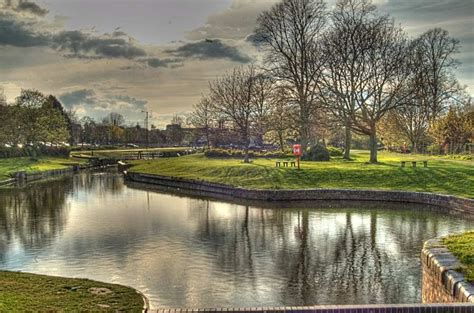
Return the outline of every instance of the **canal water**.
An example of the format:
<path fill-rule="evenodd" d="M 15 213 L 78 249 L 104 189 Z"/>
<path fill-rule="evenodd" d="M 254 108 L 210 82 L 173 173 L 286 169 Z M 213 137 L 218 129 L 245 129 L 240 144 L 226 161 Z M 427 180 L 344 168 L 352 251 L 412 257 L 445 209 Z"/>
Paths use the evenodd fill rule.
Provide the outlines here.
<path fill-rule="evenodd" d="M 214 307 L 285 306 L 324 304 L 407 303 L 421 301 L 421 274 L 419 256 L 424 240 L 449 233 L 474 228 L 474 221 L 408 204 L 365 203 L 321 203 L 290 205 L 243 205 L 156 192 L 125 185 L 122 176 L 114 172 L 102 173 L 84 173 L 53 181 L 33 184 L 23 190 L 0 190 L 0 269 L 15 270 L 52 275 L 87 278 L 136 287 L 148 296 L 153 307 Z"/>

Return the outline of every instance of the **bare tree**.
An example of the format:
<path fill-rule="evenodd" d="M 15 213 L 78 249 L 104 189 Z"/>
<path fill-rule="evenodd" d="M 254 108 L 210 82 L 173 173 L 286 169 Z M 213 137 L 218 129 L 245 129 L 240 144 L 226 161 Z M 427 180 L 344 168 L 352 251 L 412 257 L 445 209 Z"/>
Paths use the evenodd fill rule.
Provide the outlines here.
<path fill-rule="evenodd" d="M 206 138 L 207 146 L 209 150 L 210 146 L 210 135 L 212 126 L 214 119 L 213 109 L 209 97 L 203 96 L 199 102 L 194 105 L 194 109 L 190 117 L 190 121 L 193 126 L 202 129 Z"/>
<path fill-rule="evenodd" d="M 263 111 L 259 107 L 263 102 L 257 99 L 262 95 L 257 92 L 259 90 L 257 81 L 260 74 L 256 70 L 254 64 L 245 68 L 239 67 L 210 83 L 210 98 L 216 114 L 226 119 L 234 125 L 235 130 L 239 133 L 244 150 L 245 155 L 244 162 L 249 163 L 249 148 L 252 131 L 252 127 L 256 124 L 256 119 L 261 117 L 258 113 Z"/>
<path fill-rule="evenodd" d="M 356 110 L 356 102 L 361 90 L 370 78 L 367 69 L 366 51 L 370 48 L 371 41 L 368 37 L 372 35 L 367 29 L 367 19 L 375 19 L 376 9 L 370 0 L 341 0 L 336 3 L 335 9 L 330 13 L 331 29 L 324 36 L 322 43 L 322 50 L 326 56 L 323 79 L 324 90 L 319 94 L 323 104 L 337 123 L 345 128 L 345 143 L 344 158 L 349 160 L 352 138 L 352 118 Z"/>
<path fill-rule="evenodd" d="M 454 56 L 458 51 L 458 41 L 449 37 L 448 32 L 439 28 L 435 28 L 426 32 L 412 42 L 409 49 L 409 66 L 413 73 L 409 85 L 414 97 L 402 106 L 390 113 L 392 118 L 395 120 L 398 130 L 410 141 L 413 152 L 417 152 L 425 140 L 428 136 L 429 126 L 435 120 L 443 113 L 448 105 L 461 94 L 463 89 L 456 80 L 454 75 L 453 70 L 458 64 Z"/>
<path fill-rule="evenodd" d="M 256 75 L 254 85 L 254 93 L 253 98 L 255 110 L 252 120 L 253 120 L 252 125 L 253 135 L 255 139 L 259 144 L 263 144 L 263 138 L 268 129 L 269 118 L 272 108 L 272 106 L 270 102 L 272 97 L 273 84 L 273 80 L 268 76 L 261 73 Z"/>
<path fill-rule="evenodd" d="M 125 118 L 119 113 L 114 112 L 110 112 L 107 116 L 104 117 L 102 121 L 104 125 L 113 126 L 118 126 L 116 127 L 123 126 L 125 123 Z"/>
<path fill-rule="evenodd" d="M 294 118 L 292 115 L 292 107 L 290 103 L 288 95 L 285 88 L 276 87 L 273 90 L 271 101 L 270 113 L 267 119 L 267 137 L 270 141 L 278 144 L 282 152 L 284 151 L 285 145 L 289 138 L 294 138 L 296 134 L 293 127 L 292 128 Z"/>
<path fill-rule="evenodd" d="M 370 163 L 377 163 L 377 124 L 383 116 L 392 110 L 404 105 L 413 95 L 409 84 L 411 73 L 408 66 L 407 57 L 407 42 L 404 34 L 401 29 L 394 26 L 394 22 L 387 17 L 383 17 L 379 19 L 368 20 L 368 30 L 371 35 L 368 39 L 370 42 L 370 47 L 365 53 L 367 64 L 366 68 L 369 75 L 367 80 L 358 92 L 358 98 L 356 101 L 356 110 L 352 117 L 353 129 L 370 137 Z"/>
<path fill-rule="evenodd" d="M 405 104 L 413 96 L 408 82 L 412 74 L 409 70 L 407 54 L 407 41 L 406 37 L 400 28 L 394 26 L 394 21 L 387 16 L 378 14 L 370 1 L 343 0 L 338 2 L 336 10 L 332 16 L 335 26 L 333 31 L 329 33 L 327 47 L 332 56 L 326 64 L 324 92 L 320 94 L 327 104 L 332 101 L 332 111 L 337 117 L 354 131 L 370 137 L 370 162 L 377 163 L 377 123 L 389 112 Z"/>
<path fill-rule="evenodd" d="M 276 78 L 279 84 L 286 87 L 289 91 L 293 99 L 298 105 L 297 123 L 299 130 L 302 145 L 306 147 L 311 139 L 311 116 L 316 108 L 316 101 L 315 97 L 321 72 L 322 63 L 318 51 L 318 42 L 326 21 L 326 13 L 324 1 L 316 0 L 285 0 L 275 5 L 269 10 L 260 15 L 257 22 L 256 37 L 266 51 L 265 62 L 272 76 Z"/>
<path fill-rule="evenodd" d="M 436 119 L 446 108 L 448 104 L 447 101 L 460 91 L 460 87 L 454 76 L 453 70 L 458 66 L 459 62 L 454 58 L 455 54 L 459 52 L 459 41 L 450 37 L 448 32 L 440 28 L 434 28 L 424 33 L 414 41 L 411 48 L 412 54 L 412 62 L 414 67 L 417 71 L 418 79 L 417 87 L 419 96 L 424 98 L 429 110 L 431 120 Z"/>

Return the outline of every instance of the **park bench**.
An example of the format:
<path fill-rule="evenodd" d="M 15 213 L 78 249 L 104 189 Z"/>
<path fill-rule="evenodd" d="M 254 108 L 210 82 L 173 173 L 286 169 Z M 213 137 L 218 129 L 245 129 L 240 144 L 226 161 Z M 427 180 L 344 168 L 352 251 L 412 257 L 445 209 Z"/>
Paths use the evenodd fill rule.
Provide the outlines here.
<path fill-rule="evenodd" d="M 423 165 L 425 168 L 428 167 L 428 161 L 424 160 L 426 161 L 418 161 L 419 162 L 423 162 Z M 417 161 L 412 161 L 411 160 L 412 166 L 412 167 L 416 167 L 417 163 Z M 405 167 L 407 161 L 401 161 L 401 167 Z"/>
<path fill-rule="evenodd" d="M 296 167 L 296 162 L 294 161 L 276 161 L 275 164 L 276 167 L 288 167 L 290 164 L 290 167 Z"/>

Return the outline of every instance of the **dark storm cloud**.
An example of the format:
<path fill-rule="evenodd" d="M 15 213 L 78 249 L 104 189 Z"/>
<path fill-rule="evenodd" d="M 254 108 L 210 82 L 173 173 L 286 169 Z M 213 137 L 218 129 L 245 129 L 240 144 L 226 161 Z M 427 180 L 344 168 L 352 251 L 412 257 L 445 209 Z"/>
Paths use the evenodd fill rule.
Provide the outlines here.
<path fill-rule="evenodd" d="M 66 93 L 65 93 L 59 96 L 60 101 L 68 108 L 72 108 L 77 105 L 84 104 L 92 105 L 96 104 L 97 100 L 95 96 L 95 92 L 93 90 L 89 89 L 81 89 L 79 90 L 74 91 Z"/>
<path fill-rule="evenodd" d="M 180 57 L 191 57 L 201 59 L 211 59 L 215 58 L 217 59 L 222 58 L 229 59 L 236 62 L 244 63 L 248 63 L 251 59 L 246 55 L 242 53 L 236 48 L 228 45 L 217 39 L 210 40 L 210 39 L 204 40 L 192 43 L 188 43 L 174 50 L 166 51 Z"/>
<path fill-rule="evenodd" d="M 246 43 L 247 42 L 248 42 L 254 46 L 258 47 L 259 46 L 261 45 L 263 40 L 261 36 L 261 35 L 254 33 L 250 34 L 245 38 Z"/>
<path fill-rule="evenodd" d="M 17 7 L 13 9 L 18 12 L 27 12 L 36 15 L 41 16 L 45 16 L 49 11 L 45 9 L 40 7 L 40 6 L 33 2 L 25 1 L 20 0 L 18 5 L 17 6 Z"/>
<path fill-rule="evenodd" d="M 90 56 L 92 57 L 96 56 L 110 58 L 122 58 L 133 59 L 133 58 L 145 56 L 146 52 L 142 49 L 135 46 L 124 38 L 118 37 L 113 37 L 105 36 L 101 37 L 95 36 L 79 31 L 64 31 L 58 34 L 57 34 L 52 37 L 52 47 L 58 50 L 63 51 L 71 52 L 73 56 L 84 57 Z"/>
<path fill-rule="evenodd" d="M 168 58 L 162 59 L 155 57 L 149 57 L 151 58 L 142 59 L 141 62 L 146 64 L 149 66 L 154 68 L 165 67 L 165 68 L 169 67 L 173 68 L 182 66 L 181 61 L 182 63 L 182 59 L 176 58 Z"/>
<path fill-rule="evenodd" d="M 21 21 L 17 19 L 11 14 L 5 13 L 0 12 L 0 45 L 7 45 L 21 47 L 46 46 L 50 43 L 50 36 L 47 34 L 43 34 L 33 31 L 34 22 L 25 21 Z"/>
<path fill-rule="evenodd" d="M 61 94 L 59 98 L 66 108 L 82 112 L 87 112 L 87 114 L 94 118 L 99 118 L 104 115 L 104 112 L 117 112 L 127 117 L 131 117 L 135 120 L 139 114 L 140 115 L 142 111 L 146 110 L 148 101 L 135 98 L 126 94 L 97 94 L 93 89 L 80 89 Z"/>
<path fill-rule="evenodd" d="M 65 53 L 68 57 L 87 58 L 121 58 L 132 59 L 147 56 L 145 50 L 135 45 L 125 33 L 117 31 L 110 35 L 104 35 L 100 36 L 80 31 L 63 31 L 56 33 L 49 32 L 36 19 L 24 19 L 12 12 L 0 12 L 0 45 L 7 45 L 21 47 L 43 46 L 52 48 Z"/>
<path fill-rule="evenodd" d="M 118 102 L 124 102 L 129 104 L 133 106 L 137 109 L 145 109 L 146 107 L 147 101 L 138 99 L 135 98 L 127 95 L 124 95 L 120 94 L 122 95 L 117 95 L 109 96 L 110 102 L 110 104 L 114 105 Z"/>

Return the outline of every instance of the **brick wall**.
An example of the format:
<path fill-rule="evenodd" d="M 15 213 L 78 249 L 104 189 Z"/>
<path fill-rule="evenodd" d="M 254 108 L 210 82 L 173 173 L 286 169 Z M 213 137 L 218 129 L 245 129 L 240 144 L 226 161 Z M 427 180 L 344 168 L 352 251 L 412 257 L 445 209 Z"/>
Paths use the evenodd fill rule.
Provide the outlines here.
<path fill-rule="evenodd" d="M 421 255 L 421 259 L 423 275 L 422 292 L 422 299 L 423 303 L 441 303 L 464 302 L 474 303 L 474 287 L 466 281 L 463 275 L 455 270 L 461 266 L 456 257 L 454 257 L 442 243 L 442 238 L 437 238 L 425 242 Z"/>

